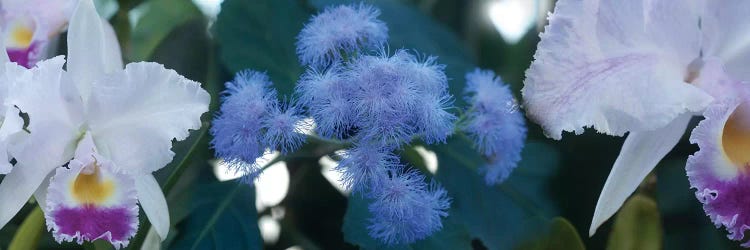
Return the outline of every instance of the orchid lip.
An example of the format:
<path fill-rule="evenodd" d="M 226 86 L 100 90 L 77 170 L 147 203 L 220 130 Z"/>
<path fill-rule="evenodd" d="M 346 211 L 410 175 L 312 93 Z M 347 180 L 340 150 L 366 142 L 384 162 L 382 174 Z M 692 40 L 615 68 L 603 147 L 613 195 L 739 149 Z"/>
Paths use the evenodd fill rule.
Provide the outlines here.
<path fill-rule="evenodd" d="M 748 169 L 748 165 L 750 162 L 750 154 L 746 154 L 750 151 L 750 112 L 750 103 L 746 102 L 740 104 L 727 120 L 723 128 L 721 142 L 722 150 L 726 159 L 739 169 L 741 171 Z"/>

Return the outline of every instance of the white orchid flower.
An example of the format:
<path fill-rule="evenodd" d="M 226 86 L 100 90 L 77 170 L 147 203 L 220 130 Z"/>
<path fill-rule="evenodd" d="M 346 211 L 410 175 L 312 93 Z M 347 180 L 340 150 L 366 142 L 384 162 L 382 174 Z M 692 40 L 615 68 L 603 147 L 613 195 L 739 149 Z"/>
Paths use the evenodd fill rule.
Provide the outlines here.
<path fill-rule="evenodd" d="M 730 196 L 726 188 L 719 187 L 743 177 L 750 157 L 736 156 L 732 152 L 750 148 L 750 136 L 742 137 L 738 135 L 750 135 L 750 123 L 743 120 L 748 110 L 737 108 L 750 99 L 745 90 L 747 85 L 731 79 L 750 80 L 750 26 L 746 20 L 750 9 L 750 1 L 737 0 L 686 1 L 672 0 L 559 0 L 538 46 L 534 61 L 527 73 L 523 94 L 529 117 L 539 123 L 550 138 L 561 139 L 563 130 L 581 134 L 586 126 L 602 133 L 619 136 L 629 133 L 598 200 L 590 230 L 592 236 L 600 225 L 613 215 L 653 168 L 677 143 L 685 131 L 692 116 L 705 112 L 706 119 L 693 133 L 691 140 L 702 148 L 688 163 L 690 181 L 715 224 L 726 226 L 729 231 L 742 233 L 750 224 L 750 214 L 733 211 L 714 216 L 710 211 L 712 199 Z M 731 133 L 733 139 L 732 144 L 722 144 L 722 137 Z M 731 160 L 707 163 L 706 156 Z M 701 174 L 713 176 L 711 184 L 697 181 L 706 179 Z M 732 131 L 724 130 L 724 124 L 736 125 Z M 742 204 L 750 204 L 750 196 L 743 196 Z M 733 206 L 728 201 L 722 206 Z"/>
<path fill-rule="evenodd" d="M 200 116 L 208 110 L 210 96 L 198 83 L 187 79 L 157 63 L 140 62 L 127 64 L 123 69 L 120 49 L 111 26 L 98 15 L 91 0 L 81 0 L 74 11 L 69 26 L 67 64 L 62 56 L 40 62 L 17 80 L 18 92 L 8 101 L 29 115 L 29 136 L 22 147 L 12 152 L 17 163 L 0 185 L 0 227 L 4 226 L 34 193 L 45 214 L 48 225 L 57 241 L 92 241 L 96 239 L 106 239 L 116 247 L 126 247 L 137 229 L 139 203 L 161 239 L 166 239 L 170 224 L 166 200 L 152 173 L 169 163 L 174 155 L 171 149 L 173 139 L 184 140 L 189 134 L 189 129 L 201 128 Z"/>
<path fill-rule="evenodd" d="M 11 60 L 25 67 L 30 67 L 43 57 L 49 43 L 52 38 L 61 33 L 66 25 L 77 0 L 0 0 L 0 27 L 3 30 L 2 34 Z"/>

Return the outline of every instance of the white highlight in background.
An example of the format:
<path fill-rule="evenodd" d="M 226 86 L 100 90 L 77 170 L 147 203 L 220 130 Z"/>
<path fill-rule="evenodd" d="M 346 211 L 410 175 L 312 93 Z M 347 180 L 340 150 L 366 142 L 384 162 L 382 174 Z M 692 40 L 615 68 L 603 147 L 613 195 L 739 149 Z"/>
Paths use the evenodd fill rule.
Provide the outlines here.
<path fill-rule="evenodd" d="M 334 169 L 338 166 L 338 162 L 334 160 L 330 157 L 326 155 L 319 159 L 319 163 L 321 166 L 321 173 L 339 192 L 345 196 L 347 196 L 351 193 L 346 188 L 341 180 L 342 180 L 342 173 Z"/>
<path fill-rule="evenodd" d="M 422 158 L 424 160 L 425 166 L 430 173 L 434 175 L 437 172 L 438 168 L 438 161 L 437 154 L 433 151 L 429 150 L 422 146 L 415 146 L 414 149 Z"/>
<path fill-rule="evenodd" d="M 285 162 L 278 162 L 266 169 L 254 182 L 256 191 L 256 208 L 259 212 L 271 207 L 278 205 L 285 197 L 289 188 L 290 176 Z"/>
<path fill-rule="evenodd" d="M 209 17 L 214 18 L 217 16 L 220 11 L 223 0 L 192 0 L 195 4 L 204 14 L 205 15 Z"/>
<path fill-rule="evenodd" d="M 496 0 L 489 3 L 487 10 L 491 21 L 502 37 L 508 44 L 516 44 L 533 26 L 537 13 L 535 7 L 537 1 L 529 0 Z"/>
<path fill-rule="evenodd" d="M 277 242 L 279 238 L 281 231 L 281 226 L 279 222 L 268 215 L 264 215 L 258 219 L 258 224 L 260 231 L 262 239 L 263 237 L 264 242 L 271 245 Z"/>
<path fill-rule="evenodd" d="M 256 209 L 260 212 L 267 208 L 278 205 L 286 196 L 289 188 L 290 176 L 285 162 L 281 161 L 274 164 L 264 170 L 254 182 L 256 195 Z M 243 173 L 234 171 L 226 162 L 220 160 L 213 164 L 213 171 L 216 177 L 221 181 L 235 180 L 243 176 Z M 255 160 L 256 166 L 264 166 L 281 154 L 277 151 L 266 151 L 265 155 Z"/>

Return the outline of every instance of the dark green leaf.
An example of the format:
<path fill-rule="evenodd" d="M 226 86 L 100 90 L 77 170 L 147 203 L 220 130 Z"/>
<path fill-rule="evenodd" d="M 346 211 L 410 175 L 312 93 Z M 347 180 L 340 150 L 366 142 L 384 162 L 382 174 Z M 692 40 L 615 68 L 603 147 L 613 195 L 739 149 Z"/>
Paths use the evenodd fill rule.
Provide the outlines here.
<path fill-rule="evenodd" d="M 162 42 L 176 27 L 180 26 L 197 17 L 202 17 L 202 14 L 192 1 L 176 0 L 154 0 L 146 2 L 138 7 L 138 11 L 143 11 L 143 15 L 138 20 L 132 32 L 129 51 L 126 51 L 126 58 L 131 61 L 141 61 L 149 59 L 154 51 Z M 181 53 L 187 53 L 190 51 L 184 51 Z M 205 27 L 202 31 L 205 33 Z"/>
<path fill-rule="evenodd" d="M 546 221 L 539 218 L 551 217 L 557 211 L 547 195 L 546 184 L 550 176 L 557 171 L 558 153 L 547 144 L 530 142 L 526 145 L 522 154 L 523 159 L 516 170 L 505 183 L 495 186 L 487 186 L 476 168 L 485 164 L 465 137 L 456 136 L 447 143 L 433 148 L 438 156 L 438 170 L 435 178 L 448 190 L 449 196 L 453 198 L 450 214 L 463 224 L 472 236 L 481 240 L 484 245 L 491 249 L 509 249 L 530 237 L 535 237 L 539 230 L 545 227 Z"/>
<path fill-rule="evenodd" d="M 257 224 L 257 213 L 254 203 L 255 199 L 254 190 L 251 186 L 233 181 L 225 182 L 218 182 L 214 181 L 205 181 L 197 183 L 192 191 L 193 199 L 192 204 L 192 211 L 184 221 L 176 226 L 180 233 L 174 244 L 169 249 L 261 249 L 263 244 Z"/>
<path fill-rule="evenodd" d="M 297 60 L 295 49 L 295 39 L 309 15 L 300 1 L 286 0 L 265 1 L 227 0 L 222 3 L 222 12 L 218 15 L 213 32 L 221 45 L 221 60 L 228 69 L 234 73 L 244 69 L 249 69 L 267 72 L 275 84 L 276 89 L 282 94 L 287 94 L 291 93 L 298 77 L 303 71 Z"/>
<path fill-rule="evenodd" d="M 556 217 L 550 221 L 545 233 L 541 233 L 534 239 L 532 239 L 517 249 L 521 250 L 584 250 L 585 247 L 578 233 L 568 220 L 560 217 Z"/>

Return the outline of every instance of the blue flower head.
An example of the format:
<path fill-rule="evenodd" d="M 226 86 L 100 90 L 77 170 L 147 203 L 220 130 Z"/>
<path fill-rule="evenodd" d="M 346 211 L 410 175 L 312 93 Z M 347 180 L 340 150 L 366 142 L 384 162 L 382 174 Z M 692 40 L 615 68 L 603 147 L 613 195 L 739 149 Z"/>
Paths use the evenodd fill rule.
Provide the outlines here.
<path fill-rule="evenodd" d="M 488 185 L 504 182 L 521 159 L 521 153 L 526 137 L 526 128 L 524 118 L 508 86 L 502 83 L 501 79 L 489 71 L 476 70 L 466 75 L 467 85 L 465 89 L 466 97 L 471 106 L 467 114 L 467 123 L 463 129 L 473 140 L 476 148 L 491 161 L 481 170 L 485 175 L 485 180 Z"/>
<path fill-rule="evenodd" d="M 369 5 L 360 4 L 358 5 L 341 5 L 327 8 L 321 13 L 311 18 L 297 37 L 297 54 L 302 64 L 311 66 L 324 67 L 333 62 L 339 60 L 345 55 L 363 49 L 374 49 L 385 43 L 388 38 L 388 29 L 384 22 L 377 19 L 380 14 L 379 10 Z"/>
<path fill-rule="evenodd" d="M 351 103 L 354 108 L 353 126 L 360 130 L 360 137 L 365 140 L 378 142 L 384 145 L 399 145 L 412 140 L 415 136 L 423 135 L 428 142 L 443 141 L 452 131 L 452 124 L 456 118 L 446 111 L 450 103 L 450 96 L 447 91 L 447 82 L 442 65 L 436 65 L 433 57 L 421 62 L 404 50 L 399 50 L 393 56 L 389 56 L 384 52 L 374 56 L 361 56 L 353 59 L 344 75 L 354 87 L 351 93 Z"/>
<path fill-rule="evenodd" d="M 343 68 L 338 64 L 334 64 L 324 71 L 322 71 L 312 68 L 302 75 L 295 89 L 299 102 L 302 106 L 307 107 L 309 113 L 316 122 L 316 130 L 322 137 L 341 139 L 348 137 L 352 126 L 353 108 L 350 102 L 352 89 L 350 84 L 348 84 L 342 74 Z"/>
<path fill-rule="evenodd" d="M 425 182 L 424 176 L 413 170 L 405 170 L 401 167 L 389 170 L 390 178 L 386 180 L 381 188 L 372 191 L 372 202 L 368 207 L 372 216 L 368 228 L 370 236 L 390 245 L 397 244 L 409 244 L 425 238 L 442 228 L 442 218 L 448 215 L 447 211 L 450 205 L 450 201 L 445 190 L 433 182 L 429 184 Z"/>
<path fill-rule="evenodd" d="M 254 71 L 240 71 L 233 80 L 226 83 L 226 89 L 222 94 L 222 104 L 218 114 L 214 119 L 210 132 L 213 136 L 211 146 L 215 149 L 217 157 L 222 158 L 229 162 L 233 161 L 252 162 L 263 154 L 264 148 L 259 140 L 262 127 L 262 119 L 273 105 L 276 100 L 276 91 L 270 88 L 271 84 L 266 74 Z"/>
<path fill-rule="evenodd" d="M 338 171 L 342 173 L 342 181 L 348 189 L 354 193 L 365 194 L 370 190 L 377 189 L 388 179 L 388 170 L 398 166 L 400 160 L 387 149 L 372 145 L 363 144 L 365 145 L 357 145 L 342 154 L 342 159 L 336 169 Z"/>
<path fill-rule="evenodd" d="M 285 103 L 276 102 L 269 111 L 267 115 L 262 121 L 263 127 L 265 131 L 262 142 L 270 148 L 279 150 L 283 155 L 294 151 L 300 148 L 307 137 L 300 128 L 303 128 L 309 125 L 304 124 L 304 117 L 298 107 L 292 103 L 284 102 Z"/>

